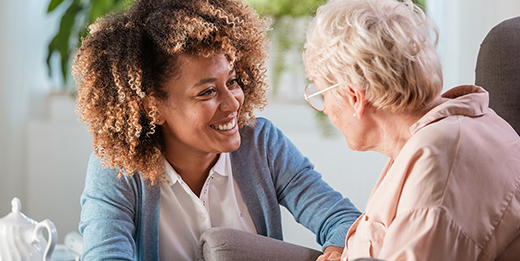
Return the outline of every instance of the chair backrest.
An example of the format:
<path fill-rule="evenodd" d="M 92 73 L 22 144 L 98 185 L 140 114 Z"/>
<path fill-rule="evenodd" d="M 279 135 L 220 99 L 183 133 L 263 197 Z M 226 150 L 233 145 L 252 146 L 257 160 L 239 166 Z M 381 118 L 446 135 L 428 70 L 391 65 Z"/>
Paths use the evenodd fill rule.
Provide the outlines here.
<path fill-rule="evenodd" d="M 516 17 L 502 22 L 497 25 L 490 31 L 481 44 L 477 60 L 476 71 L 475 84 L 484 88 L 489 92 L 490 102 L 490 107 L 499 115 L 503 118 L 520 134 L 520 17 Z"/>

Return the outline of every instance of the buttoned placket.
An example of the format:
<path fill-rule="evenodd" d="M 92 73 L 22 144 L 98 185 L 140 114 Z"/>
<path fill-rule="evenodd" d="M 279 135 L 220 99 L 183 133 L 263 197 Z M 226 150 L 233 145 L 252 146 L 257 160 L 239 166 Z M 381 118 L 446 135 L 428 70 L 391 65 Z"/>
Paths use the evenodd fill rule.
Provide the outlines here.
<path fill-rule="evenodd" d="M 211 221 L 209 215 L 209 210 L 206 208 L 205 203 L 207 199 L 210 176 L 209 175 L 201 192 L 201 197 L 199 198 L 180 177 L 179 182 L 183 186 L 184 190 L 188 192 L 193 200 L 194 201 L 195 209 L 197 213 L 197 217 L 199 220 L 201 225 L 200 230 L 201 228 L 201 233 L 211 228 Z M 203 199 L 203 195 L 206 197 Z"/>
<path fill-rule="evenodd" d="M 214 178 L 215 173 L 213 170 L 210 175 L 208 177 L 204 185 L 200 195 L 200 200 L 208 213 L 209 213 L 209 206 L 207 205 L 208 201 L 209 193 L 209 187 L 211 182 Z"/>

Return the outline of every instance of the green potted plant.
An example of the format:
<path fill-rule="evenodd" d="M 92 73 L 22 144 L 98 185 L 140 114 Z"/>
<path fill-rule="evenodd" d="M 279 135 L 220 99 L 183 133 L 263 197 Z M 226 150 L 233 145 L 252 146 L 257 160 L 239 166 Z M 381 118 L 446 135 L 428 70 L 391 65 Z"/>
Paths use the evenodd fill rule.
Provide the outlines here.
<path fill-rule="evenodd" d="M 47 13 L 57 12 L 61 8 L 65 7 L 66 9 L 61 16 L 58 31 L 48 45 L 47 60 L 46 59 L 50 77 L 52 74 L 53 68 L 51 64 L 51 59 L 53 55 L 60 55 L 60 64 L 61 74 L 63 78 L 63 84 L 65 91 L 72 91 L 70 80 L 71 61 L 76 49 L 80 44 L 82 38 L 87 34 L 87 25 L 93 23 L 100 17 L 110 12 L 115 12 L 123 10 L 129 5 L 130 1 L 126 0 L 50 0 L 47 10 Z"/>
<path fill-rule="evenodd" d="M 245 0 L 251 7 L 257 11 L 260 15 L 271 18 L 273 23 L 273 29 L 270 33 L 270 37 L 273 41 L 272 60 L 272 75 L 271 84 L 275 95 L 276 95 L 281 76 L 284 72 L 293 69 L 289 66 L 287 66 L 286 55 L 291 49 L 296 48 L 300 51 L 304 43 L 304 30 L 296 28 L 299 24 L 307 22 L 324 0 Z"/>

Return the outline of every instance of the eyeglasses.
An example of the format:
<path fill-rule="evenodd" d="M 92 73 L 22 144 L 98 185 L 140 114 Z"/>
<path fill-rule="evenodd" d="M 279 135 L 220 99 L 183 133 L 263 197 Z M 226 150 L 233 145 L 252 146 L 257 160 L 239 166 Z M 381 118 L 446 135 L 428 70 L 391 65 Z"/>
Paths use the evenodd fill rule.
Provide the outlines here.
<path fill-rule="evenodd" d="M 306 86 L 304 94 L 306 100 L 309 104 L 313 108 L 318 111 L 323 111 L 324 109 L 324 98 L 323 93 L 339 86 L 339 84 L 336 84 L 320 91 L 319 91 L 314 83 L 310 83 Z M 308 93 L 313 93 L 309 95 L 308 94 Z"/>

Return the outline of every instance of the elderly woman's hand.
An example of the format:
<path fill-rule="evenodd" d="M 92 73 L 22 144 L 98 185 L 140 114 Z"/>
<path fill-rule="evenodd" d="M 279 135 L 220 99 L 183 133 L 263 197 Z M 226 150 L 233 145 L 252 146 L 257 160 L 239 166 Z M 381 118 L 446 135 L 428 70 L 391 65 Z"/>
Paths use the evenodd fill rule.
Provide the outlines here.
<path fill-rule="evenodd" d="M 342 253 L 344 248 L 336 246 L 330 246 L 325 248 L 324 253 L 323 255 L 319 256 L 317 260 L 315 261 L 339 261 L 341 258 L 341 253 Z"/>

